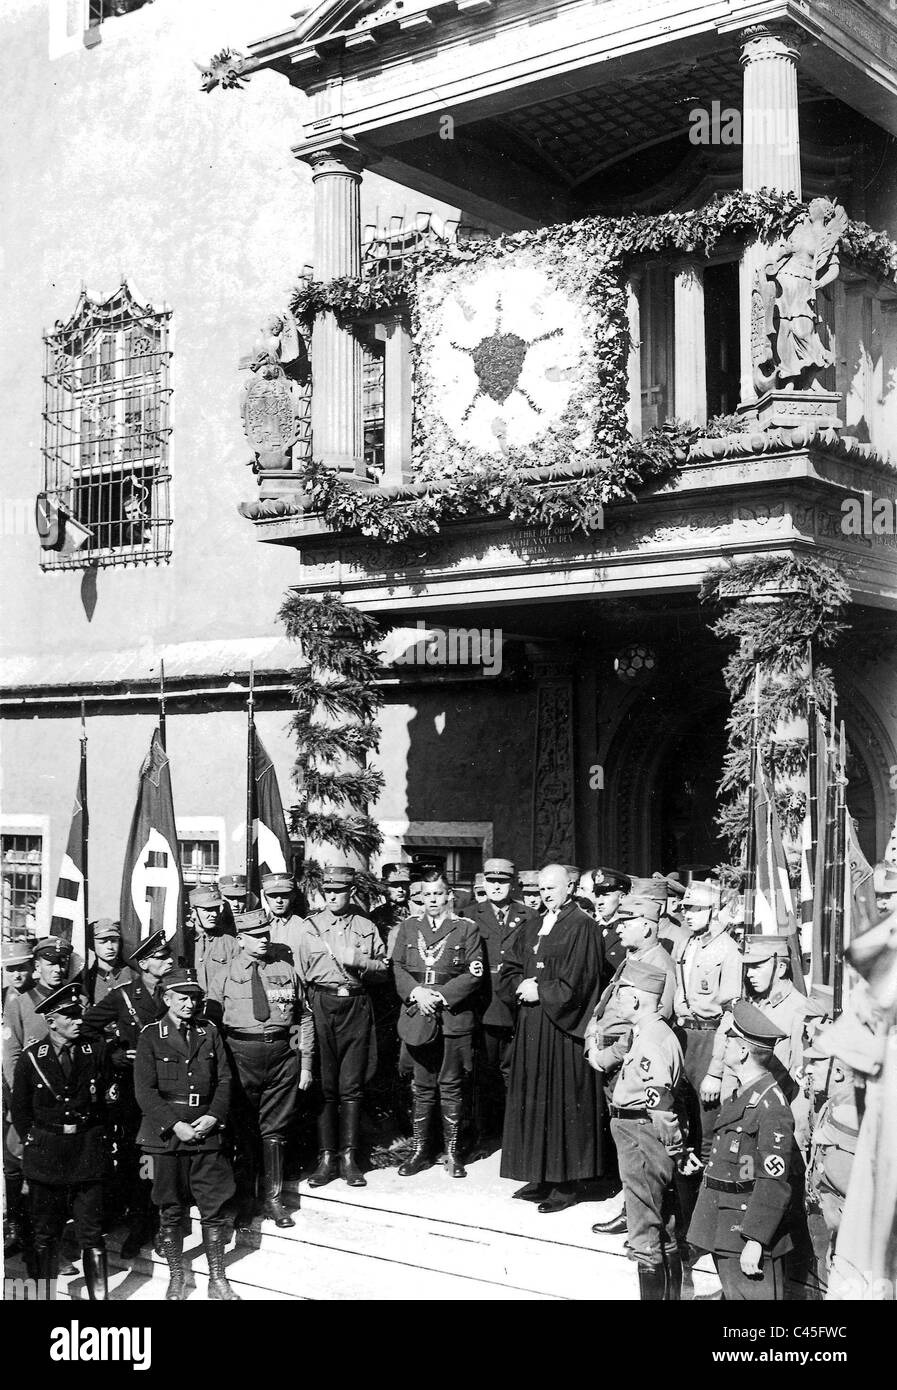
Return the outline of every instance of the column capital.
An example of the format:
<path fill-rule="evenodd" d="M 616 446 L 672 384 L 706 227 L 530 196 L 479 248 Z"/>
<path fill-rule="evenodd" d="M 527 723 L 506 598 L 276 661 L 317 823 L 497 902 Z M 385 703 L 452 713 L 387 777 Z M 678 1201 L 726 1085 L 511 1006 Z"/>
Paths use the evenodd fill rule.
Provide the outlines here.
<path fill-rule="evenodd" d="M 295 157 L 309 164 L 312 170 L 313 179 L 331 174 L 336 175 L 351 175 L 359 179 L 366 162 L 365 156 L 351 135 L 343 131 L 331 131 L 294 146 L 292 152 Z"/>
<path fill-rule="evenodd" d="M 796 63 L 801 55 L 801 48 L 807 37 L 805 33 L 795 25 L 783 24 L 759 24 L 746 27 L 740 31 L 741 50 L 740 61 L 743 66 L 761 59 L 786 59 Z"/>

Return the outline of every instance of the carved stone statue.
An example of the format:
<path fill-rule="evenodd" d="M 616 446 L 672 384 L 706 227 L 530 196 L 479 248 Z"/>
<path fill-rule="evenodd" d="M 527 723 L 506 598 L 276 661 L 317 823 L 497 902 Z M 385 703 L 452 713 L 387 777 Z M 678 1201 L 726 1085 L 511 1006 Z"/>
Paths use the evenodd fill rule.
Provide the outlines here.
<path fill-rule="evenodd" d="M 755 387 L 761 393 L 777 388 L 789 391 L 820 391 L 819 374 L 833 364 L 833 354 L 820 338 L 817 327 L 820 321 L 816 300 L 817 292 L 836 279 L 839 273 L 839 243 L 847 225 L 846 211 L 826 198 L 816 198 L 785 240 L 778 242 L 763 272 L 756 271 L 752 294 L 752 353 Z"/>
<path fill-rule="evenodd" d="M 302 422 L 307 419 L 307 393 L 304 389 L 309 375 L 307 348 L 292 316 L 287 312 L 271 316 L 262 327 L 248 362 L 250 376 L 244 386 L 241 408 L 245 433 L 255 455 L 252 465 L 255 472 L 288 471 L 292 466 L 292 451 L 302 432 Z"/>

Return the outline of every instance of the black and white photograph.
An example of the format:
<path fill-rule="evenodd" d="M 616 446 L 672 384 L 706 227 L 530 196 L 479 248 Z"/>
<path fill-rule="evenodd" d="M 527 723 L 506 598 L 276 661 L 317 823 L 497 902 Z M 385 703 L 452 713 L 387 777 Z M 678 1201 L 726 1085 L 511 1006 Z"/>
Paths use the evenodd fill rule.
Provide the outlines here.
<path fill-rule="evenodd" d="M 41 1320 L 37 1364 L 110 1361 L 157 1373 L 195 1331 L 167 1302 L 456 1304 L 603 1302 L 645 1359 L 693 1346 L 692 1374 L 729 1361 L 851 1368 L 852 1305 L 872 1328 L 897 1300 L 897 7 L 888 0 L 411 0 L 199 0 L 4 0 L 0 13 L 3 94 L 3 402 L 0 699 L 4 1303 Z M 280 1310 L 206 1315 L 226 1374 L 229 1337 L 291 1323 Z M 646 1319 L 641 1303 L 702 1304 Z"/>

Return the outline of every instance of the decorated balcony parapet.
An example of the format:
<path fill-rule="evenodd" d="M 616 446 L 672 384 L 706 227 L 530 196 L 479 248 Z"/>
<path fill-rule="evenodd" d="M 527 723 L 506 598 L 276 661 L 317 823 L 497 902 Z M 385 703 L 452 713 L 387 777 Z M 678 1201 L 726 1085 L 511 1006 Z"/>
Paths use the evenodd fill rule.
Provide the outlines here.
<path fill-rule="evenodd" d="M 501 515 L 526 526 L 580 525 L 596 508 L 629 501 L 694 462 L 814 448 L 885 464 L 882 448 L 860 449 L 861 439 L 839 439 L 840 418 L 821 382 L 832 369 L 831 337 L 815 299 L 842 266 L 855 283 L 869 283 L 883 302 L 897 303 L 897 246 L 886 236 L 849 220 L 835 205 L 762 191 L 726 195 L 693 212 L 613 219 L 594 218 L 472 243 L 427 243 L 402 258 L 399 270 L 372 268 L 360 276 L 299 285 L 290 309 L 306 336 L 318 313 L 332 313 L 340 323 L 384 344 L 386 406 L 384 467 L 363 480 L 339 474 L 311 456 L 277 474 L 258 471 L 265 490 L 240 510 L 252 520 L 301 515 L 318 518 L 327 531 L 361 534 L 389 542 L 436 531 L 444 521 Z M 810 406 L 789 416 L 755 401 L 751 410 L 706 424 L 698 418 L 674 421 L 634 437 L 633 329 L 643 269 L 662 264 L 678 276 L 735 257 L 749 241 L 772 247 L 758 328 L 767 330 L 755 367 L 776 397 Z M 689 310 L 703 312 L 703 294 L 681 295 Z M 692 343 L 699 324 L 675 339 Z"/>

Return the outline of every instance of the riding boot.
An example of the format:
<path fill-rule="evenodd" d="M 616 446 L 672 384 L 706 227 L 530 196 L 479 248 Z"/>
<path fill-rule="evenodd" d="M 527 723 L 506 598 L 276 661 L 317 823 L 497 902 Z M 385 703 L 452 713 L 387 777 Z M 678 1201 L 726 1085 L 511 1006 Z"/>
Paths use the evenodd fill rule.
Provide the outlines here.
<path fill-rule="evenodd" d="M 361 1115 L 361 1102 L 357 1100 L 340 1102 L 340 1175 L 350 1187 L 365 1187 L 367 1183 L 357 1163 L 357 1156 Z"/>
<path fill-rule="evenodd" d="M 667 1251 L 665 1256 L 667 1276 L 665 1297 L 666 1301 L 681 1301 L 683 1278 L 683 1268 L 681 1256 L 677 1251 Z"/>
<path fill-rule="evenodd" d="M 262 1139 L 263 1151 L 263 1178 L 265 1199 L 262 1213 L 263 1217 L 274 1221 L 277 1227 L 282 1228 L 294 1227 L 295 1223 L 281 1200 L 283 1184 L 283 1140 L 275 1137 L 266 1137 Z"/>
<path fill-rule="evenodd" d="M 42 1294 L 42 1301 L 49 1301 L 56 1298 L 55 1284 L 58 1278 L 59 1268 L 59 1241 L 51 1240 L 41 1244 L 35 1243 L 33 1250 L 33 1265 L 39 1293 Z"/>
<path fill-rule="evenodd" d="M 666 1279 L 666 1270 L 663 1264 L 656 1266 L 649 1266 L 638 1263 L 638 1273 L 640 1296 L 640 1301 L 665 1301 Z"/>
<path fill-rule="evenodd" d="M 430 1166 L 429 1136 L 432 1116 L 435 1109 L 435 1102 L 431 1099 L 424 1099 L 414 1096 L 412 1117 L 413 1145 L 412 1153 L 397 1170 L 400 1176 L 413 1176 Z"/>
<path fill-rule="evenodd" d="M 442 1121 L 443 1127 L 446 1171 L 452 1178 L 465 1178 L 467 1173 L 459 1158 L 458 1153 L 462 1107 L 459 1101 L 442 1101 Z"/>
<path fill-rule="evenodd" d="M 88 1300 L 93 1301 L 108 1301 L 107 1255 L 105 1246 L 85 1247 L 82 1254 L 84 1276 L 88 1294 Z"/>
<path fill-rule="evenodd" d="M 187 1297 L 185 1277 L 182 1260 L 184 1237 L 179 1223 L 171 1225 L 161 1225 L 159 1235 L 162 1253 L 167 1262 L 170 1278 L 165 1297 L 165 1301 L 183 1301 Z"/>
<path fill-rule="evenodd" d="M 338 1102 L 326 1101 L 318 1119 L 319 1160 L 317 1169 L 309 1176 L 308 1183 L 310 1187 L 316 1188 L 327 1184 L 339 1176 L 339 1170 L 337 1149 L 338 1145 Z"/>
<path fill-rule="evenodd" d="M 208 1264 L 208 1299 L 215 1301 L 241 1301 L 239 1296 L 233 1289 L 225 1274 L 225 1248 L 224 1231 L 219 1227 L 214 1228 L 203 1226 L 202 1231 L 203 1242 Z"/>

